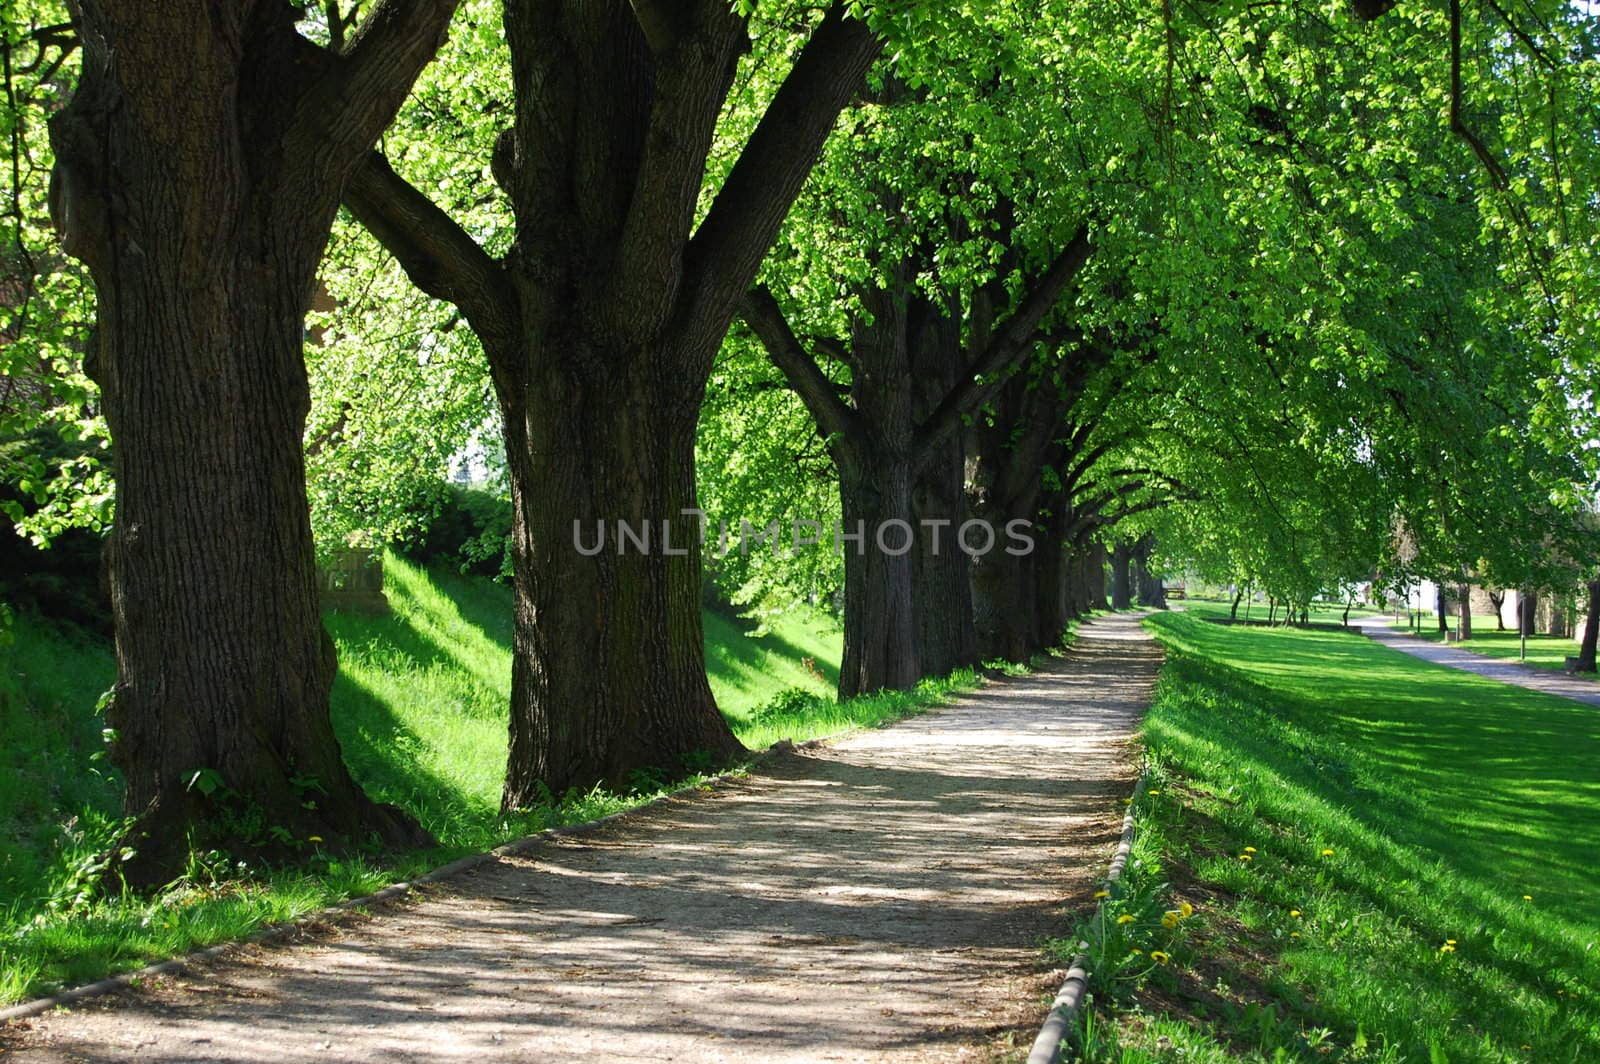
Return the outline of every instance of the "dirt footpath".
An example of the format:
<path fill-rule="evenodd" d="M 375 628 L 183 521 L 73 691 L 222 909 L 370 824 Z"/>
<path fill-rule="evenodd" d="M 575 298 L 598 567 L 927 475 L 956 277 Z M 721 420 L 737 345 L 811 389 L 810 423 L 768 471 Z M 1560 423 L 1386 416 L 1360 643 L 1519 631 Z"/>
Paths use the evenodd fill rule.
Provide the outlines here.
<path fill-rule="evenodd" d="M 587 835 L 558 840 L 452 880 L 444 890 L 295 946 L 241 950 L 232 960 L 9 1028 L 3 1038 L 6 1061 L 694 1061 L 981 1061 L 1024 1054 L 1060 977 L 1042 963 L 1038 945 L 1084 907 L 1112 852 L 1134 769 L 1125 743 L 1149 697 L 1160 654 L 1132 617 L 1120 616 L 1085 626 L 1072 654 L 1037 675 L 997 683 L 930 714 L 779 759 L 749 779 L 661 805 Z"/>

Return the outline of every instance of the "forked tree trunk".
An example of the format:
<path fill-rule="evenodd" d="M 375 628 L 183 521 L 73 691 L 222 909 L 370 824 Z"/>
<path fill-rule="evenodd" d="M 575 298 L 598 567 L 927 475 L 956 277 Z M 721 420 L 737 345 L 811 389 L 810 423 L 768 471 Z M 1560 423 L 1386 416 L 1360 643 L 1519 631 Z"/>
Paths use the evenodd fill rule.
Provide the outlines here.
<path fill-rule="evenodd" d="M 918 534 L 913 573 L 913 592 L 920 670 L 924 675 L 943 676 L 957 669 L 976 665 L 979 659 L 971 593 L 971 565 L 955 538 L 965 518 L 965 445 L 961 432 L 952 432 L 946 440 L 915 456 L 918 466 L 913 484 L 913 506 Z M 923 424 L 960 382 L 966 369 L 956 320 L 922 298 L 908 329 L 906 359 L 916 421 Z"/>
<path fill-rule="evenodd" d="M 337 58 L 298 38 L 290 9 L 277 5 L 174 3 L 158 5 L 84 5 L 77 18 L 85 65 L 74 99 L 50 124 L 57 165 L 50 199 L 65 249 L 88 264 L 97 288 L 97 333 L 85 366 L 98 382 L 116 453 L 117 513 L 108 551 L 119 676 L 106 720 L 116 734 L 111 756 L 125 778 L 125 811 L 138 819 L 124 843 L 136 854 L 120 868 L 135 884 L 158 883 L 181 870 L 189 847 L 279 856 L 358 843 L 414 844 L 426 838 L 408 817 L 368 800 L 345 769 L 328 715 L 335 651 L 321 624 L 301 443 L 310 398 L 302 356 L 303 320 L 346 175 L 391 118 L 415 75 L 436 49 L 454 3 L 387 4 L 349 54 Z"/>
<path fill-rule="evenodd" d="M 503 404 L 514 509 L 515 637 L 511 745 L 503 805 L 517 809 L 597 782 L 623 789 L 645 768 L 676 774 L 684 769 L 722 763 L 742 749 L 715 704 L 704 669 L 701 608 L 701 521 L 697 518 L 693 458 L 697 403 L 684 382 L 657 376 L 666 359 L 609 357 L 598 353 L 589 361 L 546 365 L 529 373 L 530 387 Z M 590 707 L 583 714 L 558 711 L 569 706 Z"/>
<path fill-rule="evenodd" d="M 1240 587 L 1236 592 L 1231 604 L 1230 611 L 1230 620 L 1236 620 L 1238 615 L 1238 610 L 1245 593 L 1244 587 Z"/>
<path fill-rule="evenodd" d="M 637 770 L 682 768 L 700 752 L 715 760 L 738 749 L 706 686 L 699 606 L 701 561 L 688 533 L 694 526 L 694 429 L 717 349 L 838 115 L 859 89 L 882 43 L 837 3 L 820 17 L 707 209 L 701 213 L 707 163 L 740 56 L 751 47 L 746 19 L 722 0 L 630 4 L 615 0 L 559 5 L 507 0 L 503 7 L 514 94 L 513 123 L 497 140 L 490 167 L 516 215 L 516 242 L 503 260 L 493 259 L 452 219 L 375 155 L 359 173 L 346 202 L 424 291 L 458 305 L 483 343 L 505 420 L 508 463 L 514 483 L 517 612 L 508 779 L 502 805 L 513 809 L 572 786 L 627 783 Z M 652 548 L 616 543 L 617 521 L 648 523 Z M 574 546 L 574 519 L 592 549 L 597 522 L 606 521 L 612 542 L 591 556 Z M 661 543 L 662 522 L 670 523 L 671 555 Z"/>

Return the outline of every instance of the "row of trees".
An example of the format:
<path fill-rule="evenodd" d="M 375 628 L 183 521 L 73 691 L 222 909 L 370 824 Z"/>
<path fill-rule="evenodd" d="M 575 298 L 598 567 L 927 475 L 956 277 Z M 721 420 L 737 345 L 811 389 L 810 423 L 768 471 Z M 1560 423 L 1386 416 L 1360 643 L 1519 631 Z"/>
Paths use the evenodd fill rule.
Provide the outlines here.
<path fill-rule="evenodd" d="M 1398 11 L 1365 28 L 1386 4 L 1138 10 L 1079 3 L 732 9 L 722 0 L 548 6 L 525 0 L 381 0 L 360 18 L 337 2 L 303 10 L 269 0 L 163 5 L 7 0 L 5 26 L 18 290 L 6 292 L 9 378 L 32 381 L 7 415 L 37 421 L 52 404 L 92 439 L 100 410 L 115 452 L 116 506 L 108 555 L 120 674 L 108 716 L 137 828 L 134 878 L 159 879 L 217 819 L 219 793 L 300 837 L 413 843 L 416 826 L 366 800 L 341 765 L 326 713 L 334 659 L 316 612 L 314 529 L 393 533 L 414 487 L 472 442 L 496 454 L 512 499 L 516 639 L 506 806 L 737 748 L 704 679 L 700 553 L 575 551 L 573 530 L 616 521 L 678 528 L 703 507 L 737 519 L 810 499 L 809 518 L 918 528 L 915 550 L 785 553 L 717 562 L 717 575 L 755 604 L 843 588 L 846 696 L 992 657 L 1026 658 L 1099 597 L 1107 546 L 1159 539 L 1209 567 L 1243 567 L 1294 592 L 1391 561 L 1398 523 L 1442 565 L 1528 539 L 1514 506 L 1572 507 L 1588 474 L 1573 458 L 1592 293 L 1593 167 L 1594 26 L 1566 6 Z M 1039 546 L 1026 556 L 950 550 L 949 530 L 971 516 L 1029 525 Z M 94 327 L 72 332 L 84 282 L 37 232 L 44 191 L 27 167 L 54 155 L 50 210 L 63 248 L 93 278 Z M 88 462 L 60 479 L 67 512 L 96 517 Z M 319 285 L 331 297 L 306 347 L 306 312 Z M 48 505 L 28 519 L 42 536 L 64 508 Z M 97 391 L 70 374 L 75 344 Z"/>

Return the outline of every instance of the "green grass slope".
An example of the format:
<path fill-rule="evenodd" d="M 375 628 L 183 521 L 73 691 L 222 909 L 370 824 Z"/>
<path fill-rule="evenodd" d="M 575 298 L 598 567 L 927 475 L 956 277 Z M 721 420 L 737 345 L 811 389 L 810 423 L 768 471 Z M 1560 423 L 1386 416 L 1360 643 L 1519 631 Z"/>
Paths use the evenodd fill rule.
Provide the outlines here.
<path fill-rule="evenodd" d="M 393 612 L 384 618 L 332 613 L 326 620 L 340 651 L 340 670 L 332 696 L 334 725 L 352 771 L 373 796 L 411 810 L 435 836 L 452 846 L 484 849 L 541 823 L 500 818 L 499 805 L 507 748 L 507 710 L 511 678 L 512 600 L 510 588 L 484 579 L 426 570 L 393 556 L 386 560 L 384 581 Z M 843 635 L 834 620 L 822 614 L 797 611 L 780 618 L 760 637 L 743 622 L 709 609 L 704 615 L 708 676 L 720 706 L 747 745 L 762 737 L 743 734 L 754 710 L 791 687 L 826 701 L 836 680 Z M 789 721 L 793 733 L 812 733 L 803 722 Z"/>
<path fill-rule="evenodd" d="M 1219 625 L 1194 616 L 1163 615 L 1150 622 L 1170 655 L 1143 733 L 1152 763 L 1150 794 L 1140 797 L 1141 866 L 1109 902 L 1116 918 L 1079 928 L 1100 953 L 1096 1010 L 1085 1032 L 1088 1060 L 1484 1062 L 1600 1061 L 1600 717 L 1594 709 L 1419 662 L 1354 634 Z M 1164 916 L 1185 902 L 1195 907 L 1194 917 Z"/>

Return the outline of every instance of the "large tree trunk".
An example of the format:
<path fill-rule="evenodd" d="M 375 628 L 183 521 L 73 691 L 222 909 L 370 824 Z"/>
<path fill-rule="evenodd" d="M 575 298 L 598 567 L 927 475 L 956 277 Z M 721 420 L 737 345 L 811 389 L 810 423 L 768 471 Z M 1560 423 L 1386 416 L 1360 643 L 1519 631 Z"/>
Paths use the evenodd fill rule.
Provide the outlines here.
<path fill-rule="evenodd" d="M 977 665 L 979 659 L 971 593 L 971 565 L 955 538 L 965 518 L 965 446 L 962 433 L 957 432 L 925 453 L 914 456 L 919 464 L 913 485 L 913 506 L 918 532 L 913 572 L 914 600 L 920 671 L 927 675 L 945 675 L 956 669 Z M 925 298 L 916 298 L 907 328 L 906 385 L 914 390 L 914 411 L 918 424 L 925 422 L 962 378 L 965 368 L 955 307 L 940 308 Z"/>
<path fill-rule="evenodd" d="M 111 757 L 125 778 L 125 810 L 138 819 L 124 843 L 136 854 L 120 868 L 132 883 L 157 883 L 181 870 L 189 847 L 290 857 L 316 835 L 321 847 L 426 841 L 408 817 L 368 800 L 345 769 L 328 715 L 335 654 L 321 622 L 301 445 L 309 398 L 302 356 L 303 321 L 345 176 L 394 113 L 413 77 L 436 48 L 453 3 L 401 13 L 340 61 L 297 37 L 287 8 L 174 4 L 123 10 L 85 4 L 78 23 L 85 58 L 79 90 L 50 126 L 57 157 L 51 204 L 65 249 L 88 264 L 97 288 L 97 331 L 85 367 L 98 382 L 116 453 L 117 512 L 108 552 L 119 673 L 107 720 L 115 734 Z"/>
<path fill-rule="evenodd" d="M 1035 621 L 1037 604 L 1036 569 L 1047 546 L 1044 538 L 1039 536 L 1032 553 L 1018 557 L 996 550 L 973 560 L 972 583 L 975 620 L 981 656 L 986 660 L 998 659 L 1020 663 L 1028 661 L 1038 649 Z"/>
<path fill-rule="evenodd" d="M 1080 544 L 1076 555 L 1077 565 L 1071 589 L 1071 619 L 1083 616 L 1093 611 L 1106 609 L 1106 552 L 1102 543 L 1095 541 L 1088 544 Z"/>
<path fill-rule="evenodd" d="M 1167 605 L 1163 583 L 1151 570 L 1148 563 L 1155 546 L 1153 536 L 1147 535 L 1136 545 L 1133 556 L 1133 564 L 1138 605 L 1146 607 L 1165 609 Z"/>
<path fill-rule="evenodd" d="M 1587 612 L 1576 671 L 1592 673 L 1597 671 L 1596 657 L 1597 653 L 1597 644 L 1600 644 L 1600 579 L 1587 582 Z"/>
<path fill-rule="evenodd" d="M 100 288 L 98 376 L 118 457 L 118 512 L 108 551 L 119 675 L 106 722 L 116 731 L 113 758 L 125 777 L 127 812 L 141 816 L 131 879 L 153 882 L 175 870 L 189 845 L 261 851 L 270 838 L 235 838 L 217 814 L 260 814 L 260 824 L 287 830 L 294 839 L 363 841 L 371 830 L 390 843 L 420 842 L 422 834 L 404 818 L 367 800 L 345 769 L 329 718 L 328 697 L 335 670 L 335 650 L 320 621 L 314 550 L 308 516 L 301 439 L 308 400 L 300 353 L 299 304 L 272 306 L 270 298 L 234 301 L 241 270 L 256 262 L 310 277 L 316 251 L 297 263 L 237 246 L 196 272 L 158 269 L 174 261 L 159 237 L 142 239 L 150 265 L 122 284 Z"/>
<path fill-rule="evenodd" d="M 1120 541 L 1114 546 L 1111 557 L 1112 579 L 1112 609 L 1123 610 L 1131 607 L 1133 600 L 1133 583 L 1132 576 L 1133 554 L 1133 543 L 1126 541 Z"/>
<path fill-rule="evenodd" d="M 1015 477 L 1013 463 L 1019 460 L 1007 446 L 1002 423 L 991 430 L 974 431 L 970 436 L 975 468 L 968 498 L 969 519 L 983 522 L 996 532 L 998 544 L 1009 544 L 1005 529 L 1013 521 L 1027 521 L 1033 548 L 1024 554 L 1013 554 L 999 547 L 972 558 L 971 577 L 974 621 L 982 659 L 1027 662 L 1041 647 L 1039 630 L 1040 580 L 1059 575 L 1058 561 L 1045 557 L 1052 550 L 1059 550 L 1059 542 L 1037 516 L 1038 481 L 1036 477 Z"/>
<path fill-rule="evenodd" d="M 1519 625 L 1521 635 L 1532 636 L 1537 634 L 1537 621 L 1538 593 L 1533 590 L 1521 590 L 1518 595 Z"/>
<path fill-rule="evenodd" d="M 913 592 L 920 670 L 927 675 L 943 675 L 979 662 L 971 589 L 971 567 L 967 553 L 961 550 L 956 538 L 964 517 L 964 451 L 959 434 L 937 449 L 916 479 L 913 488 L 913 508 L 918 534 L 913 560 Z"/>
<path fill-rule="evenodd" d="M 1041 522 L 1044 531 L 1035 540 L 1033 622 L 1030 655 L 1056 647 L 1072 615 L 1071 601 L 1077 560 L 1059 534 L 1059 530 L 1065 522 L 1054 513 Z"/>
<path fill-rule="evenodd" d="M 374 155 L 352 185 L 347 203 L 425 292 L 458 305 L 483 342 L 504 416 L 516 514 L 517 647 L 505 807 L 527 805 L 547 789 L 626 782 L 636 769 L 680 767 L 696 751 L 719 757 L 738 750 L 707 689 L 699 609 L 701 562 L 686 540 L 683 509 L 693 507 L 694 429 L 716 352 L 839 114 L 859 90 L 882 42 L 840 2 L 823 13 L 705 210 L 707 164 L 740 56 L 751 48 L 746 19 L 722 0 L 629 4 L 616 0 L 554 5 L 508 0 L 503 7 L 514 94 L 514 122 L 497 140 L 490 166 L 516 217 L 514 245 L 496 261 L 441 209 Z M 617 550 L 618 521 L 651 523 L 652 549 Z M 613 553 L 587 555 L 574 546 L 574 520 L 592 548 L 596 522 L 607 521 Z M 672 521 L 671 549 L 660 548 L 663 521 Z"/>
<path fill-rule="evenodd" d="M 658 379 L 664 359 L 609 359 L 598 354 L 588 366 L 554 363 L 533 374 L 524 395 L 503 404 L 514 509 L 515 639 L 510 755 L 503 804 L 509 809 L 534 805 L 545 796 L 599 783 L 625 789 L 642 769 L 678 774 L 686 768 L 724 762 L 742 749 L 715 704 L 705 673 L 701 611 L 701 523 L 697 517 L 692 452 L 698 403 L 681 380 Z"/>
<path fill-rule="evenodd" d="M 1458 640 L 1464 641 L 1472 638 L 1471 589 L 1469 584 L 1461 584 L 1458 589 Z"/>
<path fill-rule="evenodd" d="M 838 693 L 842 699 L 884 688 L 909 689 L 921 678 L 914 596 L 914 554 L 909 462 L 901 460 L 872 461 L 862 456 L 840 463 L 841 506 L 843 533 L 858 540 L 841 539 L 845 568 L 844 644 Z"/>

